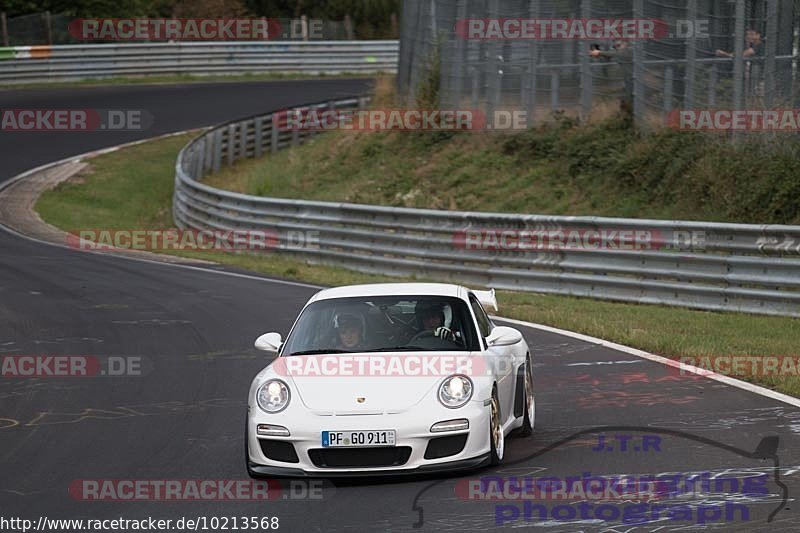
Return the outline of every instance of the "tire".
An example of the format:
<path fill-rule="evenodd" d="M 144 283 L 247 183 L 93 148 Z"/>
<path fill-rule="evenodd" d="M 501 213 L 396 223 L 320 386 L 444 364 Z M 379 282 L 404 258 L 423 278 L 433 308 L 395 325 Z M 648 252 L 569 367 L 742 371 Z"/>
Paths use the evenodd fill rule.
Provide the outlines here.
<path fill-rule="evenodd" d="M 499 402 L 496 389 L 492 391 L 491 404 L 491 412 L 489 428 L 490 452 L 490 462 L 491 466 L 497 466 L 501 464 L 503 459 L 505 438 L 502 426 L 502 420 Z"/>
<path fill-rule="evenodd" d="M 528 357 L 525 364 L 524 398 L 523 425 L 518 429 L 516 435 L 522 437 L 526 437 L 532 435 L 535 424 L 535 401 L 533 389 L 532 366 Z"/>

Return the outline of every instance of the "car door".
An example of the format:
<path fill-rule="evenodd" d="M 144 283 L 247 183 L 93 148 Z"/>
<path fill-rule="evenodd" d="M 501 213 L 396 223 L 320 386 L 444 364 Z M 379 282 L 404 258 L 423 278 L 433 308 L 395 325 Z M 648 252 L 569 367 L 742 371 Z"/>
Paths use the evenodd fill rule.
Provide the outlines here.
<path fill-rule="evenodd" d="M 509 416 L 513 416 L 513 407 L 515 380 L 513 351 L 516 347 L 510 346 L 501 346 L 487 347 L 486 338 L 491 332 L 494 326 L 480 303 L 473 293 L 469 293 L 469 301 L 473 311 L 481 338 L 482 347 L 486 349 L 496 373 L 498 384 L 498 397 L 504 422 L 508 420 Z"/>

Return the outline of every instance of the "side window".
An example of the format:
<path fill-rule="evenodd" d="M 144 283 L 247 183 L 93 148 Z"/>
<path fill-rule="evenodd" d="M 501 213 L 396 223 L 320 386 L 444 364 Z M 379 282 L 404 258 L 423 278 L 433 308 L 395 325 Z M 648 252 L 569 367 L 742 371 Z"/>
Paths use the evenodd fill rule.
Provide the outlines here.
<path fill-rule="evenodd" d="M 470 294 L 469 299 L 478 323 L 481 336 L 485 338 L 488 336 L 492 328 L 491 323 L 483 308 L 474 295 Z"/>

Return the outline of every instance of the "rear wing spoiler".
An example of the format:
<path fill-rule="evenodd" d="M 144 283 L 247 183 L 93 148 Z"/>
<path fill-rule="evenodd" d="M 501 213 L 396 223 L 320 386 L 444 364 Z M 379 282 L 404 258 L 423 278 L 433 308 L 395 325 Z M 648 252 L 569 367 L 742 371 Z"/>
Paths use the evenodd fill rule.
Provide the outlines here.
<path fill-rule="evenodd" d="M 492 307 L 495 312 L 499 310 L 495 292 L 495 289 L 491 289 L 487 291 L 474 290 L 472 291 L 478 300 L 485 308 Z"/>

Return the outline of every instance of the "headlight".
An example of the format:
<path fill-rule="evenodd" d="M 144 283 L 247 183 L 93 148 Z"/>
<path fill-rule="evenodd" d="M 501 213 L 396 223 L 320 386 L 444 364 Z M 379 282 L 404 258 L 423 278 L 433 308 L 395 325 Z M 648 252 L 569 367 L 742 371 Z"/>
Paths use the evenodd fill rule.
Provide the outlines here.
<path fill-rule="evenodd" d="M 468 377 L 461 375 L 455 375 L 447 378 L 440 386 L 438 396 L 440 401 L 445 407 L 452 408 L 458 408 L 463 406 L 471 399 L 473 392 L 473 383 Z"/>
<path fill-rule="evenodd" d="M 276 413 L 285 409 L 290 401 L 290 392 L 288 387 L 282 380 L 273 379 L 262 384 L 257 393 L 257 402 L 260 408 L 268 413 Z"/>

